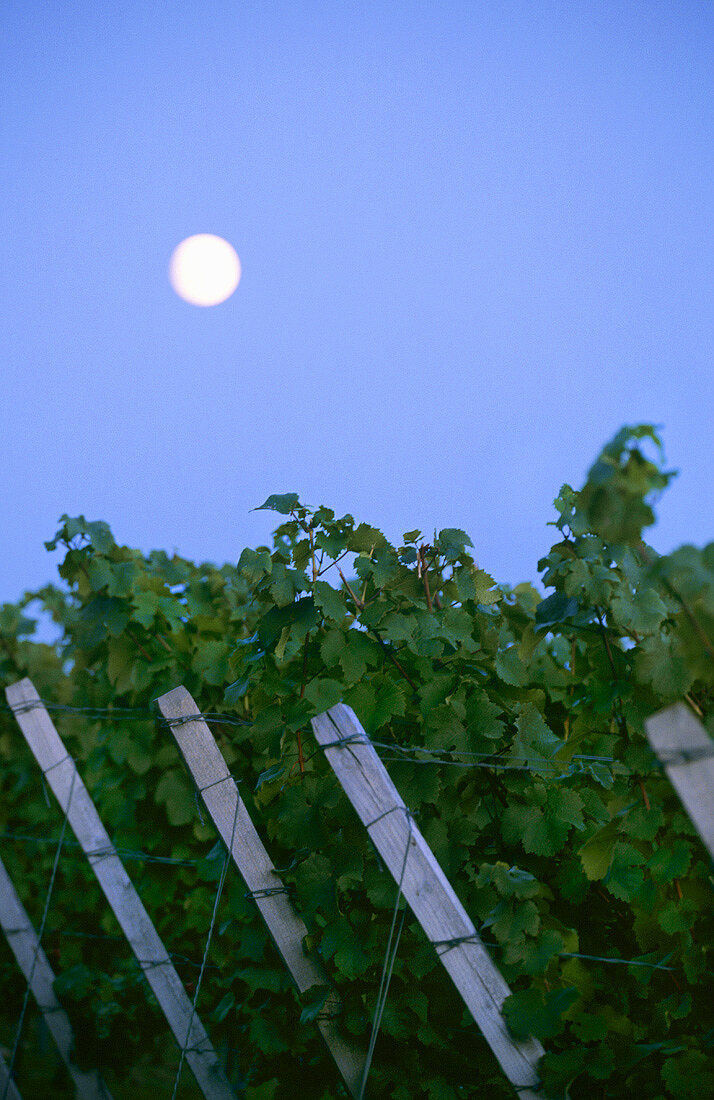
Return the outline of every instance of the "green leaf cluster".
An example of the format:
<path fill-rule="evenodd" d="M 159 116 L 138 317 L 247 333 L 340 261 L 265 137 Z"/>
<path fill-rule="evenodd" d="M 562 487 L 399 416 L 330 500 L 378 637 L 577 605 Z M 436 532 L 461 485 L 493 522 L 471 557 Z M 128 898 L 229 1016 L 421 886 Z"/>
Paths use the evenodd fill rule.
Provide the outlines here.
<path fill-rule="evenodd" d="M 429 541 L 414 529 L 396 546 L 370 524 L 303 505 L 295 493 L 272 495 L 260 507 L 280 517 L 271 545 L 245 550 L 223 567 L 118 545 L 106 523 L 64 516 L 49 549 L 65 548 L 58 584 L 0 607 L 0 680 L 6 684 L 28 674 L 44 698 L 88 711 L 56 711 L 56 721 L 117 847 L 174 862 L 133 859 L 127 867 L 190 992 L 197 978 L 224 856 L 152 700 L 182 682 L 205 713 L 268 850 L 309 930 L 305 948 L 318 953 L 341 999 L 340 1027 L 367 1044 L 397 891 L 312 736 L 310 719 L 341 700 L 354 709 L 513 991 L 503 1010 L 514 1036 L 536 1034 L 548 1047 L 540 1069 L 547 1095 L 674 1098 L 709 1094 L 714 1066 L 709 976 L 713 926 L 711 865 L 700 840 L 646 744 L 644 719 L 683 698 L 714 735 L 714 544 L 659 556 L 641 538 L 654 519 L 654 503 L 671 479 L 655 428 L 643 424 L 621 430 L 595 461 L 581 490 L 563 486 L 556 501 L 558 541 L 539 563 L 546 598 L 530 584 L 500 585 L 477 565 L 473 543 L 461 529 L 445 528 Z M 238 1091 L 249 1097 L 344 1096 L 314 1023 L 327 1002 L 324 988 L 298 998 L 244 886 L 232 869 L 228 875 L 198 1005 Z M 67 848 L 46 927 L 59 993 L 91 1050 L 120 1079 L 152 1063 L 165 1026 L 120 940 L 82 938 L 120 935 L 82 858 Z M 370 1095 L 378 1098 L 510 1096 L 510 1088 L 419 927 L 407 915 L 370 1076 Z M 10 715 L 0 712 L 0 830 L 37 838 L 34 842 L 2 840 L 2 855 L 38 924 L 51 868 L 59 819 Z M 22 988 L 7 957 L 0 961 L 0 982 L 18 995 L 0 1006 L 0 1042 L 10 1046 Z M 32 609 L 39 602 L 62 632 L 55 646 L 35 642 Z"/>

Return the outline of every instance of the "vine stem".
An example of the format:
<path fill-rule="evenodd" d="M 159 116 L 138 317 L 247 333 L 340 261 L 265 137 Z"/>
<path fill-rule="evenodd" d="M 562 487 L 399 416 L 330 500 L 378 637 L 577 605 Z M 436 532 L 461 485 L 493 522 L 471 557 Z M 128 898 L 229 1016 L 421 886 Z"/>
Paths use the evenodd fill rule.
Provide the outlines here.
<path fill-rule="evenodd" d="M 433 612 L 433 608 L 428 578 L 428 572 L 425 557 L 427 546 L 423 544 L 419 547 L 418 556 L 418 567 L 417 569 L 418 575 L 422 580 L 425 592 L 428 610 Z"/>
<path fill-rule="evenodd" d="M 298 519 L 299 524 L 308 535 L 310 546 L 313 588 L 319 574 L 319 570 L 315 556 L 314 531 L 312 522 L 308 525 Z M 303 653 L 302 680 L 299 698 L 303 698 L 307 679 L 307 660 L 310 634 L 308 630 L 305 637 Z M 305 764 L 301 730 L 297 729 L 296 734 L 298 760 L 301 778 L 305 775 Z M 295 514 L 291 510 L 291 515 Z"/>
<path fill-rule="evenodd" d="M 604 623 L 602 609 L 595 605 L 595 610 L 606 650 L 614 681 L 617 682 L 618 678 L 610 643 L 607 634 L 607 630 Z M 617 708 L 619 712 L 617 719 L 623 737 L 627 739 L 627 726 L 623 715 L 620 704 Z M 618 704 L 620 702 L 618 697 Z"/>
<path fill-rule="evenodd" d="M 437 609 L 442 610 L 442 605 L 438 591 L 435 591 L 433 598 Z M 438 554 L 435 550 L 432 555 L 429 563 L 433 569 L 436 567 L 436 562 L 438 558 Z M 441 576 L 442 584 L 443 582 L 443 570 Z"/>
<path fill-rule="evenodd" d="M 665 585 L 670 592 L 680 603 L 696 634 L 703 645 L 708 657 L 714 660 L 714 645 L 696 616 L 694 612 L 685 599 L 668 581 L 665 581 Z"/>
<path fill-rule="evenodd" d="M 166 641 L 162 635 L 158 634 L 154 634 L 153 636 L 162 646 L 184 669 L 188 670 L 190 666 Z"/>
<path fill-rule="evenodd" d="M 618 679 L 611 648 L 603 619 L 602 611 L 597 605 L 594 609 L 596 613 L 602 636 L 606 650 L 613 677 L 616 681 Z"/>
<path fill-rule="evenodd" d="M 386 645 L 378 633 L 375 628 L 368 628 L 379 643 L 388 657 L 411 687 L 414 692 L 418 690 L 416 685 Z"/>
<path fill-rule="evenodd" d="M 571 643 L 571 649 L 570 664 L 571 674 L 574 680 L 576 673 L 576 668 L 577 646 L 575 637 L 573 637 Z M 564 720 L 565 736 L 566 742 L 570 732 L 570 714 L 568 714 Z M 574 692 L 574 681 L 569 688 L 569 699 L 572 706 L 572 700 Z"/>
<path fill-rule="evenodd" d="M 137 647 L 149 663 L 152 663 L 152 658 L 148 652 L 127 627 L 126 634 L 130 639 Z"/>
<path fill-rule="evenodd" d="M 338 566 L 338 572 L 342 581 L 350 594 L 358 610 L 360 611 L 364 609 L 364 604 L 360 598 L 355 594 L 349 583 L 346 579 L 341 569 Z"/>
<path fill-rule="evenodd" d="M 365 600 L 367 588 L 367 581 L 365 581 L 362 594 L 361 600 L 363 605 Z M 374 549 L 374 545 L 370 548 L 369 557 L 370 561 L 372 558 Z"/>
<path fill-rule="evenodd" d="M 350 552 L 346 549 L 338 558 L 333 561 L 323 569 L 319 569 L 318 576 L 319 576 L 326 572 L 335 565 Z"/>
<path fill-rule="evenodd" d="M 369 627 L 368 632 L 373 635 L 389 658 L 404 678 L 409 684 L 413 691 L 417 692 L 417 686 L 391 652 L 386 645 L 375 628 Z M 356 595 L 347 581 L 342 572 L 338 567 L 339 573 L 359 612 L 364 609 L 364 605 L 360 599 Z"/>
<path fill-rule="evenodd" d="M 413 691 L 417 692 L 417 686 L 404 669 L 393 654 L 386 645 L 375 628 L 369 627 L 368 632 L 373 635 L 384 651 L 403 677 L 409 684 Z M 341 578 L 359 611 L 364 610 L 364 605 L 360 599 L 356 595 L 347 581 L 339 567 L 338 570 Z"/>
<path fill-rule="evenodd" d="M 698 715 L 701 718 L 703 718 L 703 712 L 691 696 L 691 695 L 685 692 L 684 698 Z"/>
<path fill-rule="evenodd" d="M 306 634 L 303 650 L 302 678 L 299 698 L 303 698 L 307 679 L 307 670 L 308 650 L 310 635 L 309 630 Z M 305 766 L 301 731 L 299 729 L 296 734 L 297 740 L 298 760 L 301 777 L 305 775 Z"/>
<path fill-rule="evenodd" d="M 433 555 L 429 563 L 426 559 L 426 551 L 430 548 L 428 544 L 420 547 L 419 551 L 418 566 L 418 574 L 422 577 L 427 601 L 427 606 L 429 611 L 433 611 L 432 598 L 428 577 L 428 565 L 434 566 L 436 559 L 436 554 Z M 438 591 L 435 591 L 433 597 L 433 604 L 441 611 L 442 606 Z"/>
<path fill-rule="evenodd" d="M 313 585 L 318 577 L 318 568 L 316 564 L 313 528 L 312 524 L 309 525 L 308 532 L 311 552 L 312 572 Z"/>

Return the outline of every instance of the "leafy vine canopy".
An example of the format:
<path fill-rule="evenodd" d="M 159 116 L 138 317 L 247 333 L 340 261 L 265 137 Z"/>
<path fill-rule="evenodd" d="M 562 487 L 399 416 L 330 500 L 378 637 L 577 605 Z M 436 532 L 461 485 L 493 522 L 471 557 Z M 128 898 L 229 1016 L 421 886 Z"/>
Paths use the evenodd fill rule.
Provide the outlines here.
<path fill-rule="evenodd" d="M 278 517 L 272 545 L 243 550 L 235 564 L 215 565 L 118 545 L 108 524 L 65 515 L 47 549 L 64 548 L 60 581 L 0 607 L 0 677 L 5 685 L 27 675 L 46 700 L 116 845 L 129 853 L 127 867 L 190 992 L 197 977 L 224 853 L 151 701 L 182 682 L 206 714 L 247 806 L 309 930 L 306 949 L 318 952 L 342 999 L 342 1028 L 367 1043 L 397 891 L 312 736 L 310 719 L 341 700 L 353 708 L 513 992 L 503 1010 L 514 1036 L 536 1035 L 548 1049 L 539 1067 L 546 1096 L 688 1098 L 714 1094 L 714 1014 L 710 994 L 714 876 L 706 851 L 647 745 L 643 721 L 657 710 L 682 699 L 714 735 L 714 543 L 659 556 L 642 538 L 671 479 L 653 426 L 624 427 L 601 452 L 580 491 L 564 484 L 556 499 L 555 544 L 538 564 L 546 599 L 531 584 L 501 585 L 476 564 L 477 550 L 464 530 L 407 531 L 398 547 L 370 524 L 301 503 L 297 493 L 274 494 L 260 506 Z M 314 1023 L 326 991 L 297 996 L 239 876 L 229 873 L 198 1008 L 239 1089 L 250 1099 L 345 1096 Z M 177 1056 L 88 868 L 70 846 L 65 853 L 45 936 L 60 996 L 77 1025 L 79 1061 L 100 1062 L 122 1081 L 130 1068 Z M 514 1095 L 418 926 L 407 916 L 370 1075 L 369 1096 L 400 1099 Z M 39 923 L 60 823 L 10 713 L 0 713 L 0 850 L 33 921 Z M 0 962 L 6 997 L 0 1010 L 0 1044 L 10 1045 L 24 986 L 7 950 Z M 32 608 L 39 605 L 57 624 L 61 636 L 53 646 L 33 641 Z"/>

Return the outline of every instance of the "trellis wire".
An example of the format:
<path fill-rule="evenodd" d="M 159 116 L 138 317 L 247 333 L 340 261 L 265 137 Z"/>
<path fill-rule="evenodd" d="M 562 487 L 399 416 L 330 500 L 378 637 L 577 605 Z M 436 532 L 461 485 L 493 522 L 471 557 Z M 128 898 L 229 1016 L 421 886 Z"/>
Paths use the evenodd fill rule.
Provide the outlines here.
<path fill-rule="evenodd" d="M 125 937 L 106 934 L 88 933 L 76 930 L 55 929 L 49 928 L 46 933 L 50 936 L 58 936 L 64 938 L 76 938 L 114 942 L 125 944 Z M 200 968 L 203 964 L 189 958 L 181 953 L 173 952 L 166 952 L 171 960 L 178 960 L 188 966 Z M 148 967 L 160 965 L 163 960 L 145 960 L 131 956 L 128 961 L 141 967 Z M 219 965 L 207 964 L 205 969 L 214 970 L 222 969 Z"/>
<path fill-rule="evenodd" d="M 559 767 L 553 767 L 551 762 L 544 759 L 542 764 L 515 763 L 519 758 L 504 760 L 502 754 L 430 748 L 422 746 L 411 746 L 371 740 L 372 745 L 377 749 L 398 754 L 393 756 L 382 755 L 383 761 L 441 765 L 468 768 L 495 768 L 506 770 L 520 770 L 540 773 L 549 772 L 560 775 L 573 774 L 572 766 L 565 763 Z M 77 716 L 102 717 L 117 721 L 154 719 L 171 725 L 153 709 L 81 707 L 33 701 L 15 710 L 3 704 L 0 709 L 14 713 L 43 706 L 49 709 Z M 154 855 L 134 849 L 116 848 L 117 853 L 125 858 L 168 865 L 198 866 L 204 860 L 193 860 Z M 604 957 L 562 952 L 559 957 L 577 957 L 596 961 L 646 966 L 658 969 L 674 969 L 637 960 L 624 960 Z M 252 725 L 250 721 L 215 712 L 207 712 L 191 716 L 190 720 L 200 717 L 214 722 L 241 726 Z M 584 765 L 578 771 L 586 771 L 589 764 L 613 764 L 623 767 L 612 757 L 590 754 L 574 754 L 571 760 L 583 761 Z M 0 837 L 34 843 L 55 843 L 55 837 L 34 837 L 2 831 Z M 201 965 L 178 954 L 170 956 L 178 958 L 193 966 Z M 65 846 L 80 847 L 77 841 L 66 840 Z M 456 760 L 442 758 L 448 755 L 468 758 Z M 419 753 L 428 759 L 417 759 Z M 89 938 L 89 934 L 75 933 Z"/>
<path fill-rule="evenodd" d="M 115 852 L 128 860 L 138 860 L 152 863 L 185 866 L 197 866 L 204 860 L 193 860 L 159 856 L 155 856 L 139 850 L 116 847 Z M 37 843 L 55 843 L 56 837 L 34 836 L 10 832 L 0 832 L 0 839 L 10 839 L 24 842 Z M 65 840 L 64 847 L 81 847 L 78 841 Z"/>
<path fill-rule="evenodd" d="M 614 758 L 577 753 L 568 761 L 559 762 L 545 759 L 537 763 L 516 763 L 520 758 L 504 758 L 502 753 L 491 753 L 409 746 L 380 741 L 372 741 L 374 748 L 383 750 L 383 760 L 389 762 L 430 763 L 453 767 L 548 772 L 564 775 L 586 771 L 592 763 L 613 764 L 622 769 Z M 14 708 L 2 705 L 2 710 L 17 713 L 41 706 L 72 716 L 101 717 L 114 721 L 154 719 L 158 717 L 153 709 L 122 707 L 80 707 L 47 703 L 41 701 Z M 364 1077 L 365 1082 L 383 1012 L 404 916 L 397 935 L 393 954 L 389 956 L 400 895 L 399 881 L 395 910 L 384 963 L 381 987 L 377 997 L 371 1046 Z M 641 966 L 671 971 L 677 968 L 648 963 L 640 959 L 623 959 L 563 952 L 559 956 L 594 960 L 602 963 Z M 170 857 L 153 856 L 135 849 L 117 849 L 126 858 L 182 866 L 195 866 L 203 860 L 181 860 Z M 194 1004 L 194 1009 L 206 965 L 207 956 L 228 863 L 224 862 L 200 974 Z M 249 720 L 213 712 L 199 715 L 220 725 L 251 726 Z M 66 815 L 59 843 L 40 934 L 42 936 L 57 867 L 57 860 L 63 844 L 66 821 Z M 54 842 L 54 838 L 27 837 L 16 834 L 0 834 L 9 838 L 20 839 L 35 843 Z M 28 995 L 26 992 L 11 1064 L 11 1072 L 17 1050 Z M 186 1050 L 184 1046 L 175 1084 L 174 1097 Z M 183 959 L 191 966 L 200 966 L 184 956 L 171 956 Z M 385 756 L 385 752 L 394 752 L 394 756 Z M 576 770 L 571 761 L 579 761 Z M 198 715 L 191 715 L 187 720 L 194 720 Z M 78 846 L 76 842 L 67 842 L 68 845 Z M 641 772 L 625 772 L 625 774 L 641 774 Z M 445 759 L 456 756 L 462 759 Z M 162 724 L 167 720 L 160 717 Z"/>
<path fill-rule="evenodd" d="M 394 933 L 407 863 L 412 835 L 412 814 L 406 807 L 397 806 L 392 809 L 406 811 L 409 827 L 402 865 L 382 969 L 379 988 L 375 1004 L 372 1029 L 360 1087 L 359 1100 L 363 1100 L 365 1090 L 388 993 L 397 953 L 405 920 L 407 905 L 403 907 L 401 920 L 395 938 Z M 393 812 L 389 809 L 386 813 Z"/>
<path fill-rule="evenodd" d="M 664 966 L 660 963 L 653 963 L 640 959 L 630 959 L 564 951 L 555 953 L 558 958 L 574 958 L 605 963 L 639 966 L 654 969 L 675 972 L 681 972 L 684 968 Z M 58 936 L 62 938 L 74 938 L 106 941 L 120 943 L 125 943 L 124 937 L 105 934 L 89 933 L 77 930 L 58 929 L 50 928 L 46 930 L 48 936 Z M 191 959 L 181 953 L 173 952 L 168 952 L 169 957 L 180 961 L 189 966 L 200 968 L 202 963 Z M 482 940 L 484 946 L 496 949 L 503 949 L 505 945 L 495 941 Z M 138 960 L 132 957 L 129 961 L 140 965 L 144 964 L 148 966 L 156 965 L 156 961 L 148 960 Z M 206 964 L 205 970 L 221 970 L 220 965 Z M 705 973 L 714 975 L 714 971 Z"/>
<path fill-rule="evenodd" d="M 550 758 L 543 758 L 542 762 L 533 763 L 533 756 L 504 758 L 503 753 L 483 753 L 466 750 L 433 748 L 372 740 L 373 747 L 382 751 L 383 762 L 407 762 L 419 765 L 431 764 L 454 767 L 504 771 L 515 770 L 544 775 L 551 774 L 563 777 L 588 773 L 589 766 L 594 764 L 613 765 L 621 777 L 635 776 L 639 778 L 661 774 L 665 766 L 652 752 L 652 770 L 647 772 L 630 770 L 613 757 L 593 754 L 576 754 L 561 763 Z M 168 724 L 164 718 L 151 708 L 95 707 L 84 707 L 48 702 L 41 699 L 23 705 L 15 710 L 5 704 L 0 704 L 0 711 L 19 713 L 40 707 L 70 716 L 82 716 L 119 722 L 152 720 Z M 217 724 L 245 727 L 254 725 L 251 720 L 219 712 L 203 712 L 194 716 Z M 385 756 L 389 751 L 395 756 Z M 447 756 L 460 759 L 446 759 Z"/>
<path fill-rule="evenodd" d="M 188 1049 L 191 1027 L 195 1013 L 208 954 L 215 924 L 218 909 L 232 852 L 239 807 L 240 803 L 237 801 L 233 821 L 230 844 L 227 850 L 221 875 L 219 881 L 199 975 L 197 981 L 185 1040 L 182 1049 L 173 1089 L 171 1100 L 175 1100 L 176 1095 L 185 1058 Z"/>
<path fill-rule="evenodd" d="M 0 704 L 0 711 L 16 714 L 26 713 L 31 710 L 41 708 L 51 711 L 73 715 L 85 715 L 89 717 L 104 718 L 117 721 L 142 721 L 150 719 L 164 721 L 153 708 L 131 708 L 117 707 L 105 708 L 86 706 L 74 706 L 66 704 L 52 703 L 42 699 L 27 702 L 14 708 L 6 704 Z M 250 720 L 217 712 L 209 712 L 200 716 L 218 723 L 233 725 L 249 726 L 253 724 Z"/>
<path fill-rule="evenodd" d="M 14 709 L 6 705 L 0 704 L 0 710 L 16 713 L 20 713 L 41 707 L 50 710 L 79 716 L 83 714 L 89 717 L 104 717 L 116 721 L 143 720 L 151 718 L 165 724 L 171 724 L 153 709 L 139 708 L 120 708 L 78 707 L 39 700 L 30 702 Z M 374 746 L 405 754 L 420 752 L 427 755 L 436 756 L 450 754 L 470 759 L 499 761 L 503 754 L 475 752 L 468 750 L 454 750 L 371 741 Z M 189 718 L 172 720 L 174 724 L 199 718 L 219 724 L 243 726 L 253 726 L 253 721 L 217 712 L 202 712 Z M 617 763 L 614 757 L 597 755 L 575 754 L 571 759 L 610 764 Z M 515 760 L 527 758 L 511 758 L 510 764 Z"/>
<path fill-rule="evenodd" d="M 572 764 L 565 763 L 555 768 L 552 761 L 544 759 L 542 764 L 517 763 L 518 757 L 504 760 L 502 754 L 412 746 L 372 740 L 372 745 L 377 749 L 398 754 L 393 756 L 382 755 L 383 762 L 407 762 L 421 765 L 426 764 L 506 770 L 518 770 L 541 773 L 548 772 L 561 775 L 573 774 Z M 31 702 L 14 709 L 6 705 L 0 705 L 0 710 L 17 713 L 43 706 L 47 709 L 78 716 L 101 717 L 116 721 L 146 720 L 151 719 L 170 724 L 153 709 L 116 707 L 112 708 L 82 707 L 40 701 Z M 157 856 L 136 849 L 116 848 L 117 853 L 126 859 L 180 866 L 196 866 L 204 861 Z M 216 712 L 207 712 L 191 716 L 190 720 L 200 717 L 218 723 L 241 726 L 251 726 L 251 721 Z M 612 764 L 623 768 L 613 757 L 591 754 L 574 754 L 570 761 L 581 761 L 586 765 L 577 770 L 582 773 L 591 764 Z M 4 838 L 36 843 L 55 843 L 55 837 L 35 837 L 2 831 L 0 838 Z M 78 841 L 66 840 L 65 846 L 80 847 Z M 447 756 L 460 756 L 459 760 L 443 759 Z M 418 759 L 419 754 L 428 759 Z"/>
<path fill-rule="evenodd" d="M 564 761 L 562 765 L 554 767 L 558 762 L 544 759 L 542 763 L 519 765 L 513 762 L 519 758 L 504 759 L 502 755 L 443 749 L 431 749 L 420 746 L 410 746 L 371 741 L 375 747 L 398 755 L 382 757 L 384 761 L 441 764 L 451 766 L 511 769 L 542 773 L 547 771 L 563 775 L 574 773 L 573 764 Z M 409 835 L 400 877 L 375 1008 L 370 1045 L 360 1095 L 363 1096 L 386 1001 L 406 912 L 405 906 L 395 940 L 394 934 L 411 836 L 411 818 L 409 819 Z M 172 1096 L 175 1100 L 190 1033 L 190 1027 L 197 1003 L 224 884 L 235 832 L 236 820 L 234 816 L 229 853 L 224 861 L 202 961 L 199 965 L 184 956 L 170 955 L 185 960 L 187 964 L 200 967 L 187 1036 L 182 1050 Z M 106 716 L 114 721 L 138 720 L 139 713 L 157 719 L 155 711 L 141 711 L 137 708 L 77 708 L 51 704 L 46 708 L 74 715 L 82 714 L 91 717 Z M 558 952 L 558 957 L 583 959 L 606 963 L 640 966 L 669 971 L 682 969 L 663 965 L 639 959 L 630 960 L 572 952 Z M 198 865 L 203 860 L 180 860 L 152 855 L 131 849 L 119 849 L 127 858 L 159 863 L 186 865 Z M 67 821 L 67 812 L 62 828 L 41 924 L 39 938 L 43 933 Z M 235 719 L 215 713 L 188 716 L 184 721 L 194 721 L 198 716 L 220 724 L 247 726 L 253 724 L 245 720 Z M 577 754 L 570 759 L 584 762 L 579 767 L 580 772 L 587 770 L 588 763 L 618 764 L 613 757 Z M 10 1065 L 10 1078 L 12 1074 L 28 999 L 29 988 L 25 995 Z M 55 838 L 26 837 L 19 834 L 4 833 L 0 835 L 33 842 L 51 841 Z M 42 704 L 33 702 L 22 708 L 1 708 L 5 710 L 33 709 Z M 464 760 L 444 759 L 445 755 L 468 758 Z M 504 945 L 488 943 L 489 947 L 500 947 Z M 151 961 L 145 961 L 142 965 L 151 966 Z M 6 1098 L 8 1084 L 1 1100 Z M 418 759 L 419 753 L 428 759 Z M 120 714 L 119 709 L 130 713 Z M 73 796 L 70 788 L 69 802 Z M 624 774 L 643 774 L 628 772 Z"/>

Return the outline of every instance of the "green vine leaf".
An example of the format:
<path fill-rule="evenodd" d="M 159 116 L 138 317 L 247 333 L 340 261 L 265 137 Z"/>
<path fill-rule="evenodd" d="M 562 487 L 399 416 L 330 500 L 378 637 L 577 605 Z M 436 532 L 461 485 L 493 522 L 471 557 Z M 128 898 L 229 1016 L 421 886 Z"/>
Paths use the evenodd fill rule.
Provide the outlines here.
<path fill-rule="evenodd" d="M 562 1016 L 578 997 L 578 992 L 574 987 L 544 992 L 536 989 L 528 990 L 508 996 L 503 1005 L 503 1014 L 510 1030 L 518 1039 L 525 1039 L 531 1036 L 542 1040 L 555 1037 L 562 1029 Z"/>
<path fill-rule="evenodd" d="M 288 493 L 284 494 L 274 494 L 269 496 L 263 504 L 251 510 L 272 510 L 284 515 L 289 514 L 299 507 L 299 498 L 297 493 Z"/>
<path fill-rule="evenodd" d="M 191 822 L 196 813 L 195 803 L 190 789 L 182 774 L 175 770 L 169 770 L 162 775 L 156 787 L 154 798 L 157 803 L 164 805 L 169 822 L 172 826 L 180 826 Z"/>

